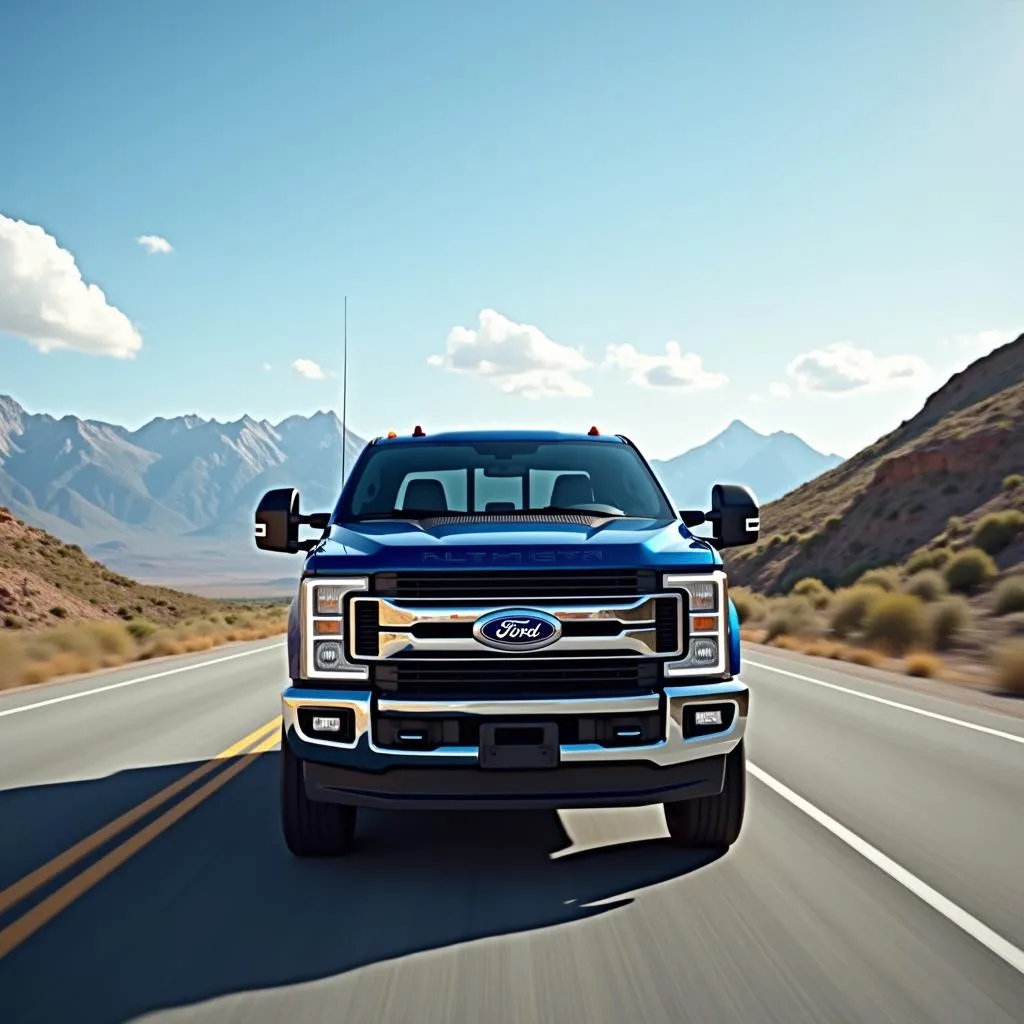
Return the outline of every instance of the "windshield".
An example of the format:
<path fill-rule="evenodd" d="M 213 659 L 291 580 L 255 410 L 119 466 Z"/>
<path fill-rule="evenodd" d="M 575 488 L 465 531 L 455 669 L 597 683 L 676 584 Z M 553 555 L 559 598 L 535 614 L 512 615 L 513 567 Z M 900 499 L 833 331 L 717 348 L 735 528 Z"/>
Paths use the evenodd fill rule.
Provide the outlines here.
<path fill-rule="evenodd" d="M 369 447 L 355 469 L 337 510 L 337 520 L 440 513 L 528 513 L 547 509 L 655 518 L 674 518 L 674 513 L 649 469 L 631 446 L 615 443 L 564 441 L 533 442 L 501 441 L 476 443 L 426 442 Z"/>

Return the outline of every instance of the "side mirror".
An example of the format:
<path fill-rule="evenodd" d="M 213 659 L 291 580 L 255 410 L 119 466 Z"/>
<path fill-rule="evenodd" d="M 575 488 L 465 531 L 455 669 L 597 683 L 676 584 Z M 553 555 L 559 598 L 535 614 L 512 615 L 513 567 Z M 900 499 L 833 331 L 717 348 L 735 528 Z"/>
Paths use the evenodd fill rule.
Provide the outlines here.
<path fill-rule="evenodd" d="M 310 550 L 317 541 L 299 541 L 299 525 L 306 525 L 326 531 L 330 520 L 330 513 L 318 513 L 306 516 L 300 514 L 300 494 L 295 488 L 281 488 L 267 491 L 260 500 L 255 513 L 254 533 L 257 549 L 285 553 L 294 553 L 300 550 Z"/>
<path fill-rule="evenodd" d="M 758 541 L 760 528 L 760 512 L 757 500 L 749 489 L 741 485 L 717 484 L 712 488 L 712 510 L 707 518 L 713 525 L 713 536 L 718 549 L 754 544 Z"/>

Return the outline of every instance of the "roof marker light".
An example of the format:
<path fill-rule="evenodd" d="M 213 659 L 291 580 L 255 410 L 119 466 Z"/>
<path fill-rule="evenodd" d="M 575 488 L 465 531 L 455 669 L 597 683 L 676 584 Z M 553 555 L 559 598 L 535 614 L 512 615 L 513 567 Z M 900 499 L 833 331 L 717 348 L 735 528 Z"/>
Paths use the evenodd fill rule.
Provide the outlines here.
<path fill-rule="evenodd" d="M 596 426 L 592 426 L 588 432 L 588 436 L 599 436 L 600 432 Z"/>
<path fill-rule="evenodd" d="M 387 435 L 387 439 L 392 439 L 397 438 L 397 433 L 394 431 L 389 431 Z"/>
<path fill-rule="evenodd" d="M 417 437 L 421 437 L 426 436 L 421 425 L 415 425 L 412 436 Z"/>

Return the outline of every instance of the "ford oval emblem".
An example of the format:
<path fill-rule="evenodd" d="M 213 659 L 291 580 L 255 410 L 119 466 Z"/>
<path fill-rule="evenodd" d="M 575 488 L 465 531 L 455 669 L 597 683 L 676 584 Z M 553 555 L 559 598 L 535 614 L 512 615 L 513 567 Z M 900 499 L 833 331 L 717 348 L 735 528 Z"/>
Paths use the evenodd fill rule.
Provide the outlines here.
<path fill-rule="evenodd" d="M 555 643 L 561 635 L 562 627 L 560 620 L 544 612 L 526 609 L 507 609 L 489 613 L 476 620 L 473 626 L 473 635 L 478 642 L 497 650 L 522 652 L 535 651 Z"/>

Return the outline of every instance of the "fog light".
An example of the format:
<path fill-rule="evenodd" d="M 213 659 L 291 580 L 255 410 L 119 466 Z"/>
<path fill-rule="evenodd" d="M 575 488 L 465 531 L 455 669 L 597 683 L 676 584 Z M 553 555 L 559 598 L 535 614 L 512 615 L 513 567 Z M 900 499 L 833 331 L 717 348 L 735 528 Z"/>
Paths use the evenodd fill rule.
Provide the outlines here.
<path fill-rule="evenodd" d="M 698 666 L 709 665 L 716 663 L 718 659 L 718 644 L 716 639 L 695 639 L 692 642 L 692 649 L 691 660 L 693 664 Z"/>
<path fill-rule="evenodd" d="M 695 714 L 695 724 L 699 726 L 722 725 L 722 713 L 720 709 L 712 710 L 697 710 Z"/>
<path fill-rule="evenodd" d="M 317 732 L 339 732 L 341 727 L 341 721 L 339 717 L 313 717 L 313 730 Z"/>
<path fill-rule="evenodd" d="M 315 655 L 316 665 L 319 670 L 329 670 L 337 668 L 341 660 L 341 647 L 339 643 L 332 641 L 317 643 L 315 650 Z"/>

